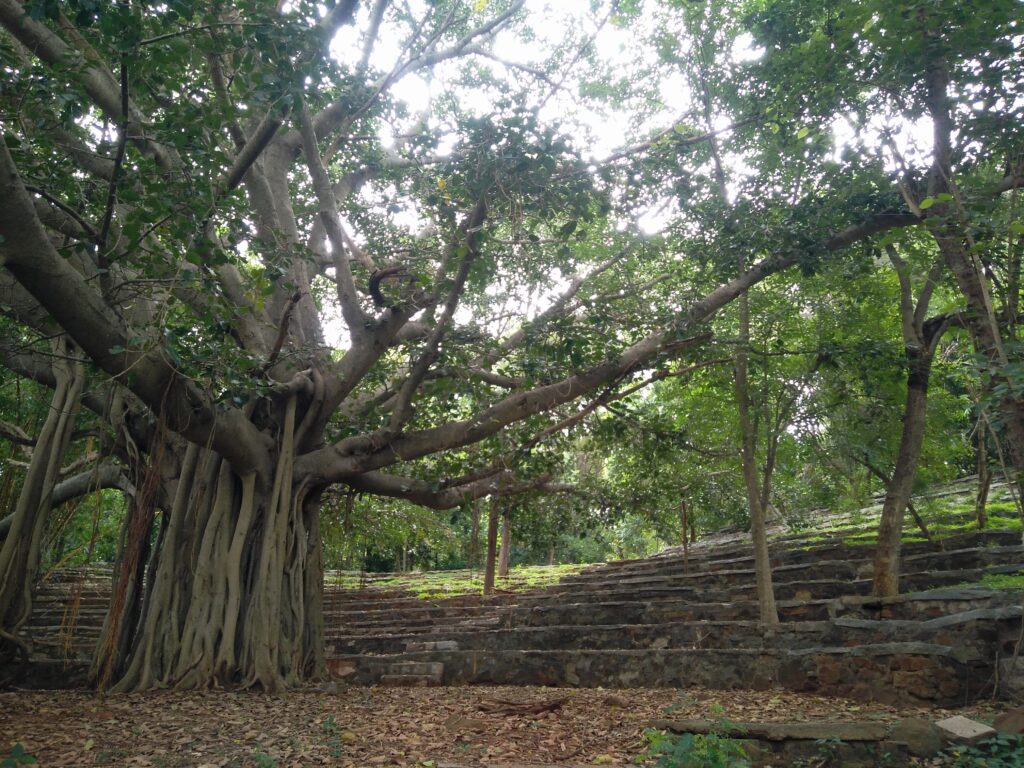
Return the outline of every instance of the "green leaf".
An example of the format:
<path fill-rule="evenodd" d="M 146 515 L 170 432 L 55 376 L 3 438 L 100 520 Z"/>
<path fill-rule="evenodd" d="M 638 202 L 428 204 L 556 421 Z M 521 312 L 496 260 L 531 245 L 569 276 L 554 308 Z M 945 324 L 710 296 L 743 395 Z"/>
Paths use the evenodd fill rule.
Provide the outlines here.
<path fill-rule="evenodd" d="M 804 126 L 799 129 L 796 135 L 796 139 L 802 139 L 809 135 L 810 131 L 810 127 Z"/>
<path fill-rule="evenodd" d="M 922 210 L 927 210 L 939 201 L 934 197 L 926 197 L 920 202 L 919 207 Z"/>
<path fill-rule="evenodd" d="M 567 237 L 573 233 L 576 229 L 578 224 L 578 220 L 573 219 L 560 227 L 559 232 L 562 237 Z"/>

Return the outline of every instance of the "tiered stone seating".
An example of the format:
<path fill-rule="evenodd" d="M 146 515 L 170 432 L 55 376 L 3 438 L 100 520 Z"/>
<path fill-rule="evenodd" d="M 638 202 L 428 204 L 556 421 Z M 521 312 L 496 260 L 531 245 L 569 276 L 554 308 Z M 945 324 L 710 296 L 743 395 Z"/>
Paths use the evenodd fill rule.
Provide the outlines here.
<path fill-rule="evenodd" d="M 112 575 L 110 567 L 92 566 L 88 567 L 59 569 L 48 576 L 37 587 L 33 602 L 33 612 L 24 631 L 32 638 L 34 652 L 37 656 L 63 660 L 88 660 L 92 654 L 102 626 L 110 598 Z"/>
<path fill-rule="evenodd" d="M 589 568 L 545 590 L 493 598 L 470 597 L 427 603 L 399 596 L 375 598 L 365 592 L 354 600 L 329 596 L 328 649 L 333 668 L 354 682 L 368 684 L 537 684 L 619 687 L 777 687 L 896 702 L 958 704 L 992 690 L 999 654 L 1012 655 L 1024 613 L 1019 594 L 956 585 L 978 581 L 984 574 L 1024 572 L 1024 555 L 1019 532 L 987 531 L 945 538 L 942 552 L 925 543 L 908 543 L 904 550 L 902 596 L 884 601 L 869 597 L 873 547 L 844 544 L 841 536 L 821 541 L 789 536 L 772 544 L 776 594 L 783 623 L 778 628 L 759 625 L 749 544 L 738 542 L 694 547 L 685 555 L 676 549 L 650 559 L 615 562 Z"/>

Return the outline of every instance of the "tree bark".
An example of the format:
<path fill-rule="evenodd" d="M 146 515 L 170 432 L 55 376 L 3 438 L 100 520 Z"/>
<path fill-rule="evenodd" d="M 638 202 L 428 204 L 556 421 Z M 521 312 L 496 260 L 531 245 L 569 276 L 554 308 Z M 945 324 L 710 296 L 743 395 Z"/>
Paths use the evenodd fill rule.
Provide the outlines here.
<path fill-rule="evenodd" d="M 27 652 L 30 647 L 27 640 L 19 636 L 19 631 L 32 611 L 32 592 L 41 557 L 41 549 L 60 468 L 72 434 L 85 378 L 84 366 L 74 358 L 75 348 L 65 336 L 59 336 L 52 343 L 54 354 L 53 368 L 56 384 L 47 417 L 39 434 L 7 533 L 0 546 L 0 657 L 17 650 Z"/>
<path fill-rule="evenodd" d="M 680 498 L 681 533 L 681 537 L 684 555 L 683 563 L 684 569 L 684 573 L 689 573 L 689 538 L 690 532 L 689 528 L 690 524 L 688 518 L 688 508 L 685 498 Z"/>
<path fill-rule="evenodd" d="M 766 506 L 768 499 L 763 497 L 756 461 L 756 435 L 750 412 L 747 351 L 750 335 L 749 306 L 748 298 L 746 294 L 739 298 L 739 342 L 735 364 L 735 389 L 739 415 L 742 469 L 749 510 L 760 621 L 768 625 L 780 624 L 775 600 L 767 535 Z M 767 470 L 764 484 L 768 488 Z"/>
<path fill-rule="evenodd" d="M 950 74 L 939 45 L 939 33 L 924 29 L 926 103 L 933 123 L 933 164 L 928 181 L 928 194 L 933 198 L 943 194 L 952 195 L 952 202 L 939 202 L 927 209 L 928 221 L 934 225 L 931 230 L 941 253 L 952 273 L 969 309 L 975 346 L 988 363 L 989 390 L 1001 384 L 1006 386 L 1007 393 L 999 399 L 998 405 L 1018 488 L 1024 487 L 1024 399 L 1014 393 L 1015 389 L 1004 370 L 1008 361 L 983 265 L 973 247 L 973 240 L 966 225 L 966 213 L 958 197 L 952 165 L 953 155 L 952 138 L 954 126 L 949 99 Z"/>
<path fill-rule="evenodd" d="M 484 595 L 491 595 L 494 591 L 499 517 L 500 515 L 498 496 L 491 496 L 488 517 L 486 560 L 484 570 Z"/>
<path fill-rule="evenodd" d="M 911 496 L 924 434 L 928 386 L 932 355 L 926 350 L 910 356 L 910 370 L 908 374 L 907 395 L 903 417 L 903 426 L 895 468 L 887 488 L 880 523 L 874 565 L 872 593 L 877 596 L 893 596 L 899 593 L 901 535 L 904 513 Z"/>
<path fill-rule="evenodd" d="M 473 573 L 479 565 L 479 549 L 480 515 L 479 504 L 479 500 L 474 500 L 471 504 L 470 512 L 471 516 L 471 528 L 467 559 L 470 572 Z"/>
<path fill-rule="evenodd" d="M 510 518 L 506 510 L 502 515 L 501 526 L 501 535 L 500 556 L 498 566 L 498 577 L 507 579 L 509 575 L 511 548 L 511 541 Z"/>
<path fill-rule="evenodd" d="M 318 491 L 293 480 L 296 397 L 292 394 L 282 408 L 279 442 L 271 461 L 276 468 L 273 478 L 263 478 L 254 473 L 238 474 L 220 455 L 190 443 L 182 456 L 173 459 L 181 465 L 172 490 L 162 495 L 171 500 L 161 512 L 157 546 L 150 551 L 147 566 L 139 548 L 149 537 L 151 518 L 142 507 L 124 532 L 123 563 L 93 667 L 93 681 L 119 692 L 169 686 L 184 688 L 258 686 L 267 691 L 277 691 L 323 675 L 322 554 L 319 533 Z M 139 588 L 144 565 L 148 573 L 145 590 Z M 145 488 L 138 494 L 145 502 Z"/>
<path fill-rule="evenodd" d="M 991 485 L 992 474 L 989 465 L 987 447 L 987 426 L 984 418 L 979 418 L 976 431 L 977 449 L 976 453 L 978 484 L 975 503 L 975 519 L 979 529 L 984 529 L 987 524 L 987 503 Z"/>

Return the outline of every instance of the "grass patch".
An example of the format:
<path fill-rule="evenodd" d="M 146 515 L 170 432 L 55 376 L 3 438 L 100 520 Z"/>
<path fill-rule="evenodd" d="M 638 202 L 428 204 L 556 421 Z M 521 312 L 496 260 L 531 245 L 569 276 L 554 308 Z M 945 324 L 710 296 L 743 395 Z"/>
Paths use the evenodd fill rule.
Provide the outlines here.
<path fill-rule="evenodd" d="M 992 589 L 1008 591 L 1017 591 L 1024 590 L 1024 573 L 991 573 L 983 576 L 977 584 L 984 587 Z"/>
<path fill-rule="evenodd" d="M 347 573 L 331 574 L 325 579 L 327 585 L 348 589 L 369 588 L 406 591 L 412 597 L 427 600 L 444 599 L 461 595 L 481 594 L 483 589 L 483 573 L 478 571 L 454 570 L 371 575 Z M 577 573 L 586 566 L 578 564 L 564 564 L 551 566 L 518 566 L 511 569 L 508 578 L 496 579 L 496 587 L 501 590 L 519 593 L 551 586 L 566 576 Z"/>

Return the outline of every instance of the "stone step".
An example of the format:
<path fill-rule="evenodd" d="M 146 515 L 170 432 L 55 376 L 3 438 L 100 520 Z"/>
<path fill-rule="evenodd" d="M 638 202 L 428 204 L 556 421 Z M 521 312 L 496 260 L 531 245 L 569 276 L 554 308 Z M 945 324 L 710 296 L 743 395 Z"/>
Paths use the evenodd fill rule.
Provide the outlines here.
<path fill-rule="evenodd" d="M 817 543 L 802 548 L 792 542 L 776 540 L 769 546 L 772 557 L 777 564 L 796 564 L 812 562 L 819 559 L 831 559 L 870 560 L 874 553 L 874 543 L 849 545 L 839 538 L 831 542 Z M 615 574 L 661 572 L 671 573 L 682 572 L 687 561 L 680 550 L 652 558 L 612 562 L 590 566 L 578 574 L 563 577 L 562 583 L 570 583 L 586 579 L 597 573 Z M 750 542 L 725 548 L 716 548 L 704 554 L 691 552 L 689 559 L 690 571 L 730 569 L 751 568 L 753 562 Z M 1022 543 L 1021 532 L 1002 530 L 988 530 L 955 535 L 940 540 L 945 551 L 992 546 L 1018 546 Z M 902 547 L 904 557 L 933 554 L 941 557 L 942 553 L 926 542 L 908 542 Z"/>
<path fill-rule="evenodd" d="M 30 622 L 26 626 L 26 630 L 34 637 L 58 636 L 68 634 L 76 637 L 89 636 L 97 636 L 101 630 L 102 623 L 90 624 L 76 624 L 69 628 L 59 624 L 35 624 Z"/>
<path fill-rule="evenodd" d="M 832 621 L 802 621 L 786 623 L 776 627 L 767 627 L 756 621 L 710 621 L 631 625 L 626 624 L 573 626 L 520 627 L 482 632 L 442 632 L 429 635 L 430 640 L 410 641 L 404 636 L 334 638 L 330 646 L 334 655 L 383 654 L 436 650 L 584 650 L 698 648 L 798 649 L 822 645 L 851 646 L 900 641 L 930 642 L 950 646 L 965 646 L 975 641 L 979 631 L 991 634 L 993 623 L 1019 621 L 1024 609 L 1017 603 L 972 610 L 935 619 L 909 620 L 879 620 L 845 616 Z"/>
<path fill-rule="evenodd" d="M 436 687 L 442 685 L 441 681 L 431 676 L 423 675 L 382 674 L 376 684 L 387 687 Z"/>
<path fill-rule="evenodd" d="M 390 674 L 414 676 L 430 676 L 439 679 L 443 676 L 445 667 L 443 663 L 439 662 L 425 661 L 408 661 L 392 663 L 387 667 Z M 458 649 L 447 649 L 443 652 L 450 652 Z"/>
<path fill-rule="evenodd" d="M 421 641 L 404 641 L 404 649 L 409 652 L 424 651 L 440 651 L 459 650 L 459 645 L 456 641 L 448 639 L 443 640 Z"/>
<path fill-rule="evenodd" d="M 746 569 L 721 570 L 699 573 L 674 571 L 670 573 L 653 572 L 636 575 L 621 575 L 611 578 L 598 578 L 600 572 L 595 571 L 590 578 L 560 583 L 545 591 L 544 596 L 589 589 L 602 589 L 613 585 L 618 587 L 669 586 L 719 587 L 751 584 L 755 578 L 752 566 Z M 1024 562 L 1024 547 L 1018 545 L 983 548 L 969 548 L 943 552 L 925 552 L 903 558 L 903 568 L 908 573 L 960 570 Z M 811 563 L 777 565 L 773 567 L 773 577 L 776 582 L 789 582 L 812 577 L 818 580 L 868 578 L 873 570 L 871 559 L 844 560 L 823 560 Z M 526 596 L 526 601 L 537 596 Z"/>
<path fill-rule="evenodd" d="M 495 626 L 502 623 L 510 614 L 506 613 L 495 615 L 482 614 L 474 617 L 447 617 L 443 615 L 432 615 L 426 614 L 417 616 L 391 614 L 385 609 L 366 617 L 356 616 L 325 616 L 325 627 L 330 629 L 339 628 L 363 633 L 381 630 L 396 626 L 420 627 L 445 626 L 464 626 L 468 627 Z"/>
<path fill-rule="evenodd" d="M 345 657 L 356 666 L 349 680 L 358 684 L 376 684 L 395 662 L 433 660 L 444 664 L 446 684 L 543 685 L 574 687 L 636 687 L 681 688 L 690 687 L 762 689 L 777 688 L 891 703 L 942 706 L 960 705 L 991 690 L 995 659 L 972 648 L 953 648 L 929 643 L 897 642 L 849 647 L 819 647 L 804 649 L 699 649 L 455 651 L 407 654 L 381 657 L 367 656 Z"/>
<path fill-rule="evenodd" d="M 604 585 L 600 588 L 578 588 L 570 592 L 575 602 L 593 601 L 598 602 L 612 601 L 632 597 L 638 600 L 673 598 L 684 600 L 704 599 L 708 601 L 732 602 L 751 598 L 757 594 L 751 571 L 747 581 L 733 586 L 703 588 L 691 585 L 677 586 L 671 582 L 642 585 Z M 982 567 L 943 571 L 926 571 L 904 574 L 900 581 L 900 590 L 905 592 L 977 582 L 986 574 L 1018 573 L 1024 571 L 1024 562 L 1012 562 Z M 854 579 L 826 579 L 785 582 L 776 581 L 774 586 L 776 599 L 829 599 L 851 594 L 861 595 L 870 594 L 872 583 L 868 578 Z M 565 591 L 548 594 L 522 597 L 517 610 L 564 600 Z M 1020 553 L 1012 553 L 1017 560 L 1021 560 Z"/>
<path fill-rule="evenodd" d="M 370 617 L 387 612 L 393 615 L 414 618 L 426 616 L 454 616 L 471 617 L 481 615 L 490 615 L 517 603 L 507 602 L 497 605 L 463 606 L 448 606 L 422 601 L 403 601 L 398 602 L 380 601 L 364 604 L 364 607 L 336 609 L 325 608 L 324 613 L 326 618 L 345 617 Z"/>

